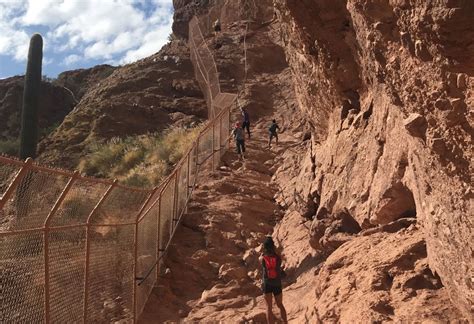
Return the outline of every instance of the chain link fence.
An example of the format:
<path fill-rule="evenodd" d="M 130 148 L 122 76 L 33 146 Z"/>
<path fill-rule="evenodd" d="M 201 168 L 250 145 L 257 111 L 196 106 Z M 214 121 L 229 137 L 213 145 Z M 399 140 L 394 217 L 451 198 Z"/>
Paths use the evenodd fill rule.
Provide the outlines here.
<path fill-rule="evenodd" d="M 29 159 L 24 162 L 0 156 L 0 284 L 1 296 L 0 323 L 21 323 L 136 322 L 162 270 L 161 261 L 166 252 L 202 170 L 216 167 L 229 144 L 231 110 L 236 106 L 236 95 L 220 92 L 218 73 L 212 54 L 205 42 L 198 19 L 194 18 L 190 24 L 190 47 L 197 78 L 208 103 L 210 120 L 174 170 L 160 186 L 152 189 L 146 189 L 123 186 L 115 181 L 88 178 L 72 172 L 40 166 Z"/>

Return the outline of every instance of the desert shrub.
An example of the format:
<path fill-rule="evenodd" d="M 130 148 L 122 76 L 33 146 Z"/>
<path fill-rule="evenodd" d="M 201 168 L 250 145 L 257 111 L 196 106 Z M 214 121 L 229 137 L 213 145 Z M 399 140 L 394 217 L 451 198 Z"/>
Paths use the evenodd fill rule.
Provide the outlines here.
<path fill-rule="evenodd" d="M 9 139 L 11 140 L 0 140 L 0 153 L 12 156 L 17 156 L 18 154 L 20 143 L 19 139 L 13 139 L 15 140 Z"/>
<path fill-rule="evenodd" d="M 40 139 L 41 138 L 45 137 L 52 133 L 60 126 L 60 122 L 56 122 L 51 125 L 45 128 L 41 128 L 39 131 L 40 135 Z"/>
<path fill-rule="evenodd" d="M 116 178 L 123 183 L 132 186 L 146 187 L 158 185 L 172 170 L 174 165 L 180 160 L 192 144 L 202 127 L 195 127 L 197 128 L 187 129 L 177 128 L 168 130 L 160 134 L 152 134 L 128 137 L 123 139 L 115 138 L 105 143 L 93 143 L 89 145 L 89 154 L 79 162 L 79 170 L 87 175 L 112 178 Z"/>
<path fill-rule="evenodd" d="M 112 168 L 114 167 L 118 160 L 120 160 L 124 154 L 124 147 L 123 143 L 111 141 L 101 145 L 96 144 L 93 146 L 92 153 L 85 158 L 80 161 L 79 168 L 80 171 L 93 176 L 105 177 L 109 175 Z"/>

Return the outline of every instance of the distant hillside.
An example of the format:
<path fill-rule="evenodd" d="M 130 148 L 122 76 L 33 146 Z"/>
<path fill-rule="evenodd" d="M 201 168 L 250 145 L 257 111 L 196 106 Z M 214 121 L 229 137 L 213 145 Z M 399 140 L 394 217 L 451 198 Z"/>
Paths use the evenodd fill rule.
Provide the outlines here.
<path fill-rule="evenodd" d="M 116 68 L 111 74 L 111 66 L 99 66 L 89 70 L 85 76 L 82 71 L 73 71 L 61 74 L 57 82 L 70 88 L 80 101 L 72 112 L 65 118 L 63 123 L 49 136 L 39 144 L 39 160 L 49 164 L 73 169 L 78 167 L 81 158 L 91 153 L 91 148 L 110 139 L 160 132 L 173 126 L 186 126 L 206 117 L 207 113 L 203 96 L 194 78 L 194 73 L 189 57 L 189 51 L 185 42 L 181 40 L 176 40 L 164 46 L 159 53 L 134 63 Z M 94 82 L 96 76 L 108 76 L 98 82 Z M 90 89 L 83 93 L 84 88 Z"/>

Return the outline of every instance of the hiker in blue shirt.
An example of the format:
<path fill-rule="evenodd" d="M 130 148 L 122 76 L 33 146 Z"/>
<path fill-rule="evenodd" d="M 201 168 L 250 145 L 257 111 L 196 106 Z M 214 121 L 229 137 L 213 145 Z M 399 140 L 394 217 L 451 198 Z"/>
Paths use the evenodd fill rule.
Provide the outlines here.
<path fill-rule="evenodd" d="M 271 142 L 273 137 L 275 137 L 276 143 L 277 146 L 278 144 L 278 135 L 277 130 L 281 130 L 280 129 L 274 118 L 272 121 L 272 123 L 268 129 L 269 131 L 269 136 L 268 149 L 272 148 L 271 147 Z"/>
<path fill-rule="evenodd" d="M 248 137 L 250 140 L 250 121 L 248 112 L 244 108 L 240 107 L 241 112 L 242 116 L 242 128 L 245 132 L 245 129 L 247 129 Z"/>

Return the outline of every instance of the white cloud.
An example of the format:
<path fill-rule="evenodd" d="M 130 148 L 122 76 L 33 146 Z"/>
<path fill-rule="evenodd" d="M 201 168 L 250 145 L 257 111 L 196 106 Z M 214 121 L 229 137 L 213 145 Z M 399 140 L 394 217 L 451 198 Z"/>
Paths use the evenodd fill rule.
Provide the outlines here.
<path fill-rule="evenodd" d="M 126 55 L 120 60 L 120 64 L 124 64 L 133 62 L 140 59 L 151 55 L 158 51 L 167 41 L 169 34 L 166 32 L 168 29 L 166 25 L 164 28 L 160 28 L 159 30 L 150 32 L 145 35 L 143 44 L 139 48 L 132 50 L 127 51 Z"/>
<path fill-rule="evenodd" d="M 11 22 L 16 12 L 22 8 L 22 3 L 14 1 L 12 2 L 1 1 L 0 4 L 0 54 L 6 55 L 14 57 L 15 60 L 20 61 L 26 60 L 28 51 L 29 39 L 28 35 L 25 31 L 17 29 Z"/>
<path fill-rule="evenodd" d="M 44 67 L 45 66 L 52 64 L 55 61 L 52 58 L 44 57 L 42 62 Z"/>
<path fill-rule="evenodd" d="M 44 35 L 44 51 L 61 57 L 60 61 L 67 65 L 75 63 L 81 59 L 110 60 L 121 63 L 134 61 L 152 54 L 160 49 L 167 41 L 168 36 L 171 31 L 172 15 L 172 0 L 0 0 L 0 54 L 8 55 L 20 61 L 25 60 L 27 55 L 30 30 L 41 28 L 46 31 Z"/>
<path fill-rule="evenodd" d="M 72 55 L 68 55 L 64 60 L 63 65 L 69 66 L 80 61 L 81 59 L 81 57 L 80 56 L 75 54 L 70 54 Z"/>

